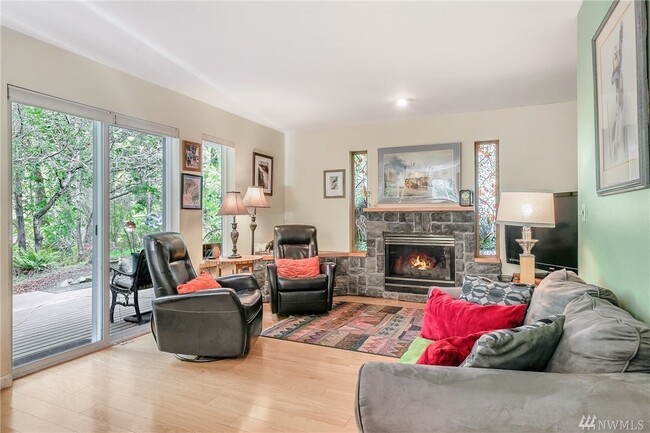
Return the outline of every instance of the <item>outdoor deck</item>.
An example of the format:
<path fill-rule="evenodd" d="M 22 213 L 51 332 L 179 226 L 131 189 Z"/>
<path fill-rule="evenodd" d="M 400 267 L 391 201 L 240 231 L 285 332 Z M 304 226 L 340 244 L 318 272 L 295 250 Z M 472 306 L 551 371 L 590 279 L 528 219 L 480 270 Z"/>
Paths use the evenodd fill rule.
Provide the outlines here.
<path fill-rule="evenodd" d="M 14 365 L 20 365 L 47 355 L 62 352 L 89 343 L 91 339 L 91 288 L 87 285 L 64 291 L 37 291 L 13 296 L 13 349 Z M 115 309 L 115 323 L 110 324 L 110 332 L 112 336 L 125 338 L 143 328 L 149 329 L 149 323 L 137 324 L 123 321 L 124 317 L 134 314 L 134 308 L 117 305 Z M 142 312 L 151 311 L 151 301 L 153 297 L 153 289 L 139 291 L 139 305 Z"/>

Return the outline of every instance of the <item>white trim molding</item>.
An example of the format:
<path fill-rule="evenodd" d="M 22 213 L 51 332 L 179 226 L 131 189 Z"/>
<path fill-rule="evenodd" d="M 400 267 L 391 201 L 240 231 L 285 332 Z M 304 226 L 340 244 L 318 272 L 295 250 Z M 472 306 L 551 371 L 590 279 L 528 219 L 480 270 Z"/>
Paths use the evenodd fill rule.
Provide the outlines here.
<path fill-rule="evenodd" d="M 3 389 L 11 387 L 13 383 L 13 378 L 11 374 L 7 374 L 7 375 L 0 377 L 0 389 Z"/>

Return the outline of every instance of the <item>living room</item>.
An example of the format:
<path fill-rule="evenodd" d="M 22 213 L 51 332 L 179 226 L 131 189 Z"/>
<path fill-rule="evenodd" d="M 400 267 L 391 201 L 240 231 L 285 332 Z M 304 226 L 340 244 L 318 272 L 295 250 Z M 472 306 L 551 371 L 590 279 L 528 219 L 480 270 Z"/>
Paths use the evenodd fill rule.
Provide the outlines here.
<path fill-rule="evenodd" d="M 96 4 L 70 5 L 73 11 L 103 18 L 94 22 L 59 10 L 56 14 L 75 34 L 104 34 L 120 40 L 128 50 L 101 50 L 103 41 L 96 39 L 84 46 L 67 46 L 64 36 L 56 43 L 40 21 L 20 22 L 25 4 L 3 4 L 1 43 L 2 131 L 10 131 L 10 92 L 31 92 L 177 129 L 174 148 L 169 154 L 169 203 L 180 203 L 169 210 L 168 227 L 182 234 L 195 268 L 203 259 L 202 215 L 195 209 L 181 209 L 181 141 L 214 142 L 235 149 L 230 185 L 243 194 L 251 183 L 254 153 L 273 156 L 273 194 L 265 196 L 270 208 L 258 209 L 255 242 L 267 242 L 274 237 L 274 227 L 285 224 L 308 224 L 317 227 L 319 250 L 349 254 L 353 247 L 350 152 L 367 151 L 369 207 L 378 206 L 379 149 L 451 143 L 461 143 L 459 189 L 475 190 L 475 143 L 487 140 L 499 141 L 499 191 L 525 190 L 561 192 L 577 191 L 581 215 L 578 221 L 578 266 L 581 279 L 614 292 L 621 306 L 642 322 L 650 322 L 650 188 L 600 196 L 597 191 L 596 128 L 592 39 L 610 9 L 610 2 L 587 1 L 570 6 L 531 2 L 531 8 L 560 8 L 564 15 L 530 51 L 542 57 L 557 48 L 559 56 L 571 51 L 564 69 L 547 73 L 544 61 L 528 61 L 524 67 L 478 63 L 473 69 L 478 83 L 482 65 L 493 73 L 494 87 L 511 82 L 510 94 L 500 94 L 467 78 L 460 86 L 447 74 L 444 85 L 458 92 L 453 96 L 473 108 L 457 111 L 435 106 L 436 98 L 449 100 L 448 94 L 399 94 L 397 83 L 388 83 L 394 90 L 370 97 L 367 120 L 345 119 L 349 107 L 342 106 L 321 124 L 270 126 L 274 107 L 262 113 L 243 106 L 218 83 L 165 50 L 164 41 L 149 40 L 125 23 L 111 21 L 111 14 Z M 260 338 L 247 357 L 207 364 L 182 363 L 169 354 L 158 351 L 150 334 L 49 369 L 45 363 L 21 379 L 12 366 L 12 182 L 12 147 L 9 133 L 4 133 L 1 150 L 2 180 L 0 230 L 1 259 L 0 264 L 0 374 L 3 388 L 13 386 L 13 406 L 3 391 L 2 431 L 70 430 L 197 431 L 356 431 L 353 398 L 359 367 L 365 362 L 380 362 L 382 357 L 358 353 Z M 151 406 L 130 398 L 124 406 L 101 394 L 111 382 L 94 375 L 111 377 L 121 389 L 114 392 L 119 395 L 149 388 L 158 388 Z M 344 170 L 346 197 L 325 200 L 322 183 L 325 170 Z M 169 67 L 164 74 L 187 78 L 185 92 L 160 84 L 164 79 L 146 66 L 163 59 Z M 272 83 L 251 81 L 254 75 L 245 75 L 239 85 L 249 88 L 244 96 L 277 92 Z M 248 216 L 238 216 L 241 254 L 248 254 L 252 240 Z M 498 245 L 502 275 L 520 271 L 518 266 L 505 263 L 505 244 Z M 516 100 L 518 95 L 537 93 L 537 102 L 499 103 L 500 98 Z M 314 395 L 318 395 L 295 420 L 286 415 Z M 391 299 L 345 296 L 345 301 L 388 303 Z M 351 5 L 350 20 L 377 3 Z M 265 329 L 279 321 L 265 303 Z M 426 2 L 421 7 L 431 15 L 444 3 Z M 218 399 L 219 392 L 240 386 L 240 394 Z M 503 2 L 488 2 L 501 13 L 516 6 Z M 391 98 L 409 98 L 411 107 L 397 108 Z M 266 399 L 250 402 L 242 394 L 267 393 Z M 355 87 L 333 74 L 347 93 L 355 93 Z M 351 68 L 363 66 L 364 55 L 355 60 L 345 58 Z M 288 102 L 301 99 L 300 90 L 283 95 Z M 221 96 L 224 104 L 202 102 L 202 92 L 216 100 Z M 168 375 L 175 380 L 167 388 L 155 380 Z M 464 4 L 468 16 L 480 9 L 476 3 Z M 90 59 L 92 50 L 102 51 L 103 62 Z M 398 4 L 385 4 L 383 13 L 400 10 Z M 169 404 L 160 402 L 159 395 L 176 394 Z M 57 407 L 73 421 L 63 426 Z M 122 363 L 114 369 L 126 379 L 116 380 L 110 363 Z M 309 110 L 292 112 L 297 124 Z M 289 362 L 302 357 L 315 368 Z M 284 385 L 295 395 L 277 397 Z M 188 404 L 187 419 L 175 407 Z M 439 58 L 439 63 L 460 61 L 452 56 Z M 313 63 L 324 68 L 337 57 Z M 295 3 L 299 7 L 311 17 L 307 3 Z M 368 80 L 372 81 L 373 65 L 366 65 Z M 419 106 L 429 106 L 428 111 L 413 116 Z M 528 424 L 518 431 L 532 431 L 537 427 Z M 413 67 L 396 61 L 396 69 Z M 210 19 L 194 17 L 207 27 Z M 514 69 L 525 76 L 511 75 L 507 70 Z M 193 385 L 182 388 L 184 377 Z M 528 92 L 535 84 L 543 91 Z M 315 112 L 320 101 L 310 101 Z M 120 423 L 118 412 L 128 413 Z M 135 65 L 127 74 L 125 64 Z M 136 413 L 149 412 L 140 420 Z M 263 11 L 252 15 L 259 21 Z M 302 381 L 288 380 L 294 374 Z M 216 420 L 219 427 L 208 428 Z"/>

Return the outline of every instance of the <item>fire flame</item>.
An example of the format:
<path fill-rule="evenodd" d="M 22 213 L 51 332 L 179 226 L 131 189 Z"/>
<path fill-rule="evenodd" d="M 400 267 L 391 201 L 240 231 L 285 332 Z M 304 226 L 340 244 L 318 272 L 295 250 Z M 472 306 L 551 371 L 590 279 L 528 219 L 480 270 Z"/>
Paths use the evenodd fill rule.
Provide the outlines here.
<path fill-rule="evenodd" d="M 410 266 L 413 268 L 420 270 L 427 270 L 432 268 L 433 267 L 433 263 L 431 259 L 427 257 L 422 258 L 420 255 L 416 255 L 418 256 L 412 258 L 410 262 Z"/>

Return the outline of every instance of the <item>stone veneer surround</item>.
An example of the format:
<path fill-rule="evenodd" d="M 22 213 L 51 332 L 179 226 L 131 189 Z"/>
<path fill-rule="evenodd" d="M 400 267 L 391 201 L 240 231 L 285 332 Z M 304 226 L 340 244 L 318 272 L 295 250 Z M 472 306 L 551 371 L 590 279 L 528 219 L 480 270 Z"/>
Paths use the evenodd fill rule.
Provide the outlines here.
<path fill-rule="evenodd" d="M 350 257 L 348 273 L 348 294 L 355 294 L 404 300 L 421 300 L 426 296 L 386 291 L 384 287 L 384 245 L 383 236 L 385 232 L 396 233 L 422 233 L 455 236 L 455 284 L 460 287 L 466 274 L 482 275 L 492 279 L 497 279 L 501 272 L 501 264 L 491 263 L 476 263 L 475 258 L 475 212 L 471 210 L 459 210 L 455 211 L 402 211 L 366 212 L 367 244 L 367 256 L 363 258 Z"/>
<path fill-rule="evenodd" d="M 453 211 L 394 211 L 366 212 L 367 244 L 366 257 L 331 257 L 321 256 L 321 262 L 330 261 L 337 263 L 335 295 L 359 295 L 420 302 L 426 301 L 426 295 L 384 291 L 384 247 L 383 232 L 404 233 L 425 233 L 445 235 L 453 235 L 455 239 L 455 264 L 456 268 L 455 283 L 460 286 L 465 274 L 481 275 L 497 281 L 501 273 L 501 263 L 480 263 L 475 261 L 475 212 L 471 210 L 457 210 Z M 270 261 L 260 261 L 255 264 L 254 273 L 262 288 L 265 302 L 268 302 L 268 283 L 266 279 L 266 265 Z"/>

